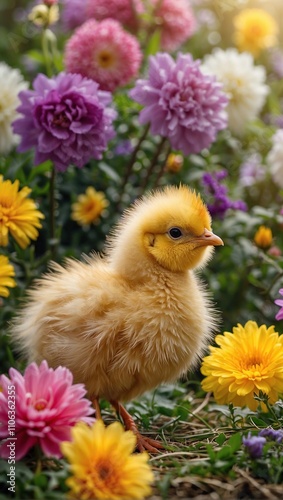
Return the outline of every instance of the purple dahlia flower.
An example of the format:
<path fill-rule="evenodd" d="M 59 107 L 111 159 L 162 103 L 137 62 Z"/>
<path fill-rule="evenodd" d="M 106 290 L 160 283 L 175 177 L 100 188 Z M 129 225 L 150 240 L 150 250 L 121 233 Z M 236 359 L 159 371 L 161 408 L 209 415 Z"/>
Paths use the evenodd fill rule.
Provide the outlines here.
<path fill-rule="evenodd" d="M 37 165 L 47 160 L 52 160 L 57 171 L 65 171 L 71 163 L 81 168 L 92 158 L 100 159 L 107 146 L 108 141 L 115 135 L 112 123 L 116 116 L 116 112 L 108 106 L 113 99 L 109 92 L 99 90 L 97 83 L 78 74 L 67 74 L 62 72 L 57 76 L 50 79 L 41 73 L 36 77 L 33 84 L 34 90 L 26 90 L 19 93 L 21 104 L 16 110 L 23 115 L 13 123 L 13 131 L 21 136 L 21 142 L 18 148 L 19 153 L 34 147 L 36 148 L 35 163 Z"/>
<path fill-rule="evenodd" d="M 158 134 L 169 139 L 172 147 L 176 150 L 181 150 L 184 154 L 197 153 L 210 146 L 215 139 L 218 132 L 227 126 L 227 116 L 225 110 L 228 100 L 226 96 L 222 91 L 222 84 L 218 83 L 214 76 L 203 74 L 200 69 L 200 61 L 194 61 L 190 54 L 178 54 L 176 62 L 168 53 L 159 53 L 150 57 L 149 74 L 148 79 L 138 79 L 135 86 L 130 92 L 130 97 L 146 107 L 141 111 L 139 119 L 141 124 L 150 123 L 150 130 L 153 135 Z"/>

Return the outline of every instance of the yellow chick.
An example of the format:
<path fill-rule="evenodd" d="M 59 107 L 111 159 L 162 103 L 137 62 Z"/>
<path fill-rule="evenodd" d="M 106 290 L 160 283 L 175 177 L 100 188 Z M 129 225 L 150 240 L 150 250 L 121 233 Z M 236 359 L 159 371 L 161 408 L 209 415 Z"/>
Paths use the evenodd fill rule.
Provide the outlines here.
<path fill-rule="evenodd" d="M 136 397 L 164 383 L 175 381 L 193 366 L 202 354 L 216 326 L 215 314 L 203 285 L 193 270 L 205 265 L 212 254 L 213 246 L 223 245 L 222 239 L 211 232 L 211 217 L 200 196 L 186 186 L 168 187 L 145 196 L 125 212 L 113 233 L 108 240 L 104 256 L 93 255 L 84 258 L 84 262 L 68 259 L 64 267 L 53 262 L 50 272 L 37 281 L 28 295 L 27 303 L 13 325 L 13 337 L 26 354 L 30 362 L 46 359 L 51 367 L 66 366 L 73 372 L 75 382 L 84 383 L 99 415 L 98 398 L 109 400 L 123 418 L 126 428 L 133 430 L 137 436 L 138 448 L 153 452 L 159 447 L 157 442 L 141 436 L 133 420 L 121 403 Z"/>

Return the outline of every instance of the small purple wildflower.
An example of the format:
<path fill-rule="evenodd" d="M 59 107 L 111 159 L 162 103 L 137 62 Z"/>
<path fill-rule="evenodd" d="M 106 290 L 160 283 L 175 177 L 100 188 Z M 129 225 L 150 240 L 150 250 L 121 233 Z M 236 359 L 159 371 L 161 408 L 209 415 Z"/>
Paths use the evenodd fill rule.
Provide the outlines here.
<path fill-rule="evenodd" d="M 141 124 L 150 123 L 150 132 L 154 135 L 159 135 L 168 138 L 173 149 L 180 150 L 185 154 L 197 153 L 211 145 L 215 140 L 218 132 L 227 127 L 227 115 L 225 110 L 228 100 L 222 89 L 222 84 L 218 83 L 214 76 L 203 74 L 200 69 L 200 61 L 194 61 L 190 54 L 178 54 L 176 62 L 168 53 L 158 53 L 150 58 L 148 79 L 138 79 L 135 86 L 128 94 L 145 108 L 140 113 L 139 120 Z"/>
<path fill-rule="evenodd" d="M 262 455 L 263 447 L 266 442 L 266 438 L 261 436 L 251 436 L 251 433 L 248 433 L 248 436 L 245 438 L 244 436 L 242 441 L 248 452 L 251 457 L 252 458 L 256 459 L 261 457 Z"/>
<path fill-rule="evenodd" d="M 275 319 L 278 321 L 283 319 L 283 299 L 277 299 L 273 302 L 277 305 L 281 307 L 281 308 L 277 314 L 276 313 Z M 279 291 L 279 293 L 282 297 L 283 295 L 283 288 L 282 288 Z"/>
<path fill-rule="evenodd" d="M 283 53 L 280 49 L 276 48 L 273 48 L 270 52 L 270 59 L 273 71 L 279 79 L 283 78 Z"/>
<path fill-rule="evenodd" d="M 112 100 L 112 96 L 110 92 L 99 90 L 97 83 L 78 74 L 62 73 L 50 79 L 41 73 L 36 77 L 33 84 L 34 90 L 26 90 L 19 93 L 21 104 L 16 110 L 23 115 L 13 123 L 13 131 L 21 136 L 21 143 L 18 148 L 19 153 L 34 147 L 36 148 L 35 166 L 47 160 L 51 160 L 58 171 L 65 171 L 71 163 L 81 168 L 92 158 L 100 159 L 107 147 L 108 141 L 112 139 L 115 135 L 112 122 L 116 117 L 116 111 L 108 106 Z"/>
<path fill-rule="evenodd" d="M 206 194 L 213 197 L 213 203 L 208 203 L 207 205 L 210 212 L 212 216 L 216 217 L 223 218 L 227 210 L 229 209 L 246 211 L 247 209 L 246 205 L 242 200 L 234 201 L 230 200 L 228 196 L 228 188 L 220 182 L 227 177 L 227 171 L 222 170 L 213 174 L 205 173 L 202 180 L 206 191 Z"/>
<path fill-rule="evenodd" d="M 261 430 L 258 435 L 263 437 L 267 437 L 276 442 L 281 443 L 283 440 L 283 429 L 275 430 L 272 428 L 267 428 L 262 430 Z"/>
<path fill-rule="evenodd" d="M 258 181 L 262 180 L 265 174 L 265 170 L 261 162 L 261 157 L 258 153 L 254 153 L 248 158 L 242 164 L 240 168 L 240 178 L 239 178 L 241 185 L 247 187 L 252 186 Z"/>
<path fill-rule="evenodd" d="M 123 140 L 115 147 L 114 152 L 114 154 L 118 156 L 126 156 L 133 152 L 133 146 L 130 140 Z"/>

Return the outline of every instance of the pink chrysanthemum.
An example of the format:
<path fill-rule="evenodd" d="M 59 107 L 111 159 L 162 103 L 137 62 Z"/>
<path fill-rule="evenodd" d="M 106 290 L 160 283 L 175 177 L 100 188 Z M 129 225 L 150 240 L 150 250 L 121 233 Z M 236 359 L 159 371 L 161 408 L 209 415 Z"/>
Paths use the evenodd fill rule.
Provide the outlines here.
<path fill-rule="evenodd" d="M 275 319 L 279 321 L 279 320 L 283 320 L 283 299 L 277 299 L 274 301 L 276 305 L 280 306 L 281 308 L 277 314 L 276 313 Z M 279 291 L 279 293 L 282 297 L 283 295 L 283 289 L 282 287 Z"/>
<path fill-rule="evenodd" d="M 61 457 L 60 442 L 71 439 L 71 429 L 79 420 L 90 424 L 95 420 L 88 416 L 93 413 L 90 401 L 85 398 L 86 390 L 82 384 L 73 384 L 73 376 L 67 368 L 59 367 L 54 370 L 48 367 L 47 361 L 42 361 L 39 367 L 34 362 L 26 368 L 24 375 L 12 367 L 9 371 L 9 378 L 4 375 L 0 375 L 0 438 L 6 439 L 0 446 L 0 457 L 5 458 L 10 456 L 12 447 L 17 460 L 21 459 L 33 445 L 39 445 L 46 456 Z"/>
<path fill-rule="evenodd" d="M 179 46 L 191 37 L 195 33 L 197 23 L 192 10 L 187 0 L 161 0 L 153 0 L 153 4 L 156 4 L 157 7 L 154 13 L 154 16 L 161 30 L 161 47 L 163 50 L 170 51 L 176 50 Z"/>
<path fill-rule="evenodd" d="M 150 123 L 150 132 L 154 135 L 159 135 L 168 138 L 173 149 L 180 150 L 185 154 L 198 153 L 203 149 L 209 147 L 216 138 L 218 132 L 227 126 L 227 116 L 225 110 L 228 100 L 222 90 L 222 85 L 215 81 L 215 77 L 204 75 L 199 68 L 201 61 L 193 61 L 190 54 L 179 54 L 176 63 L 168 53 L 159 53 L 150 57 L 148 79 L 138 79 L 134 88 L 128 93 L 132 98 L 145 107 L 140 113 L 139 119 L 141 124 Z"/>
<path fill-rule="evenodd" d="M 103 90 L 113 91 L 118 87 L 127 84 L 138 72 L 142 58 L 142 54 L 137 39 L 133 36 L 125 31 L 119 23 L 112 19 L 107 19 L 98 23 L 94 19 L 88 21 L 75 31 L 74 35 L 69 40 L 65 49 L 65 65 L 68 72 L 79 73 L 84 76 L 92 79 L 98 83 Z"/>
<path fill-rule="evenodd" d="M 141 0 L 87 0 L 87 18 L 93 18 L 99 21 L 109 18 L 115 19 L 125 26 L 132 29 L 136 29 L 138 25 L 138 14 L 141 14 L 144 10 L 143 4 Z"/>

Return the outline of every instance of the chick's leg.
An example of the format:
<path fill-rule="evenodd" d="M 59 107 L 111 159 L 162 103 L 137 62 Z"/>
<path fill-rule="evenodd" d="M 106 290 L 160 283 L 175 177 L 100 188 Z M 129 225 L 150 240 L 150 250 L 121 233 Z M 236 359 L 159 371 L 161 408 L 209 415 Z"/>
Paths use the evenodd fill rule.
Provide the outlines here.
<path fill-rule="evenodd" d="M 101 412 L 99 403 L 99 399 L 98 398 L 94 398 L 92 401 L 93 406 L 95 410 L 95 415 L 96 419 L 101 420 L 102 420 Z"/>
<path fill-rule="evenodd" d="M 131 430 L 136 435 L 137 441 L 137 449 L 141 452 L 146 450 L 151 453 L 158 453 L 160 449 L 164 448 L 161 443 L 148 437 L 142 436 L 138 430 L 137 426 L 132 417 L 123 406 L 118 402 L 114 401 L 110 401 L 111 404 L 119 414 L 123 420 L 126 430 Z"/>

